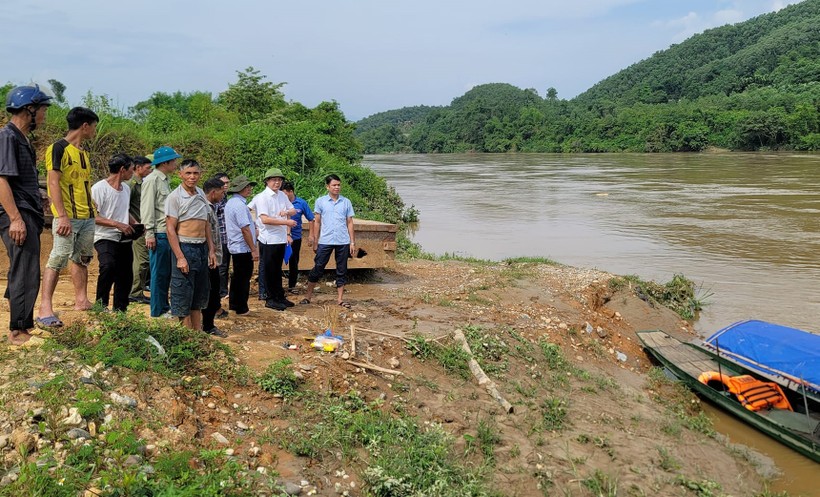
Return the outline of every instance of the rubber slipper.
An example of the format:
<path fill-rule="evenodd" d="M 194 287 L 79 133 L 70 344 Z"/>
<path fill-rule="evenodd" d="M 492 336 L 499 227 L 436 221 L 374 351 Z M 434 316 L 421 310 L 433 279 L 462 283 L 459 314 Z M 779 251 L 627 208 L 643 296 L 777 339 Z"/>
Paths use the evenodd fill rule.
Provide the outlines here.
<path fill-rule="evenodd" d="M 43 318 L 38 317 L 36 320 L 36 324 L 49 328 L 58 328 L 63 326 L 63 322 L 55 316 L 48 316 Z"/>
<path fill-rule="evenodd" d="M 306 305 L 311 303 L 309 299 L 305 298 L 300 301 L 300 304 Z"/>
<path fill-rule="evenodd" d="M 346 309 L 352 309 L 352 305 L 348 302 L 344 301 L 339 303 L 338 304 L 338 305 Z"/>

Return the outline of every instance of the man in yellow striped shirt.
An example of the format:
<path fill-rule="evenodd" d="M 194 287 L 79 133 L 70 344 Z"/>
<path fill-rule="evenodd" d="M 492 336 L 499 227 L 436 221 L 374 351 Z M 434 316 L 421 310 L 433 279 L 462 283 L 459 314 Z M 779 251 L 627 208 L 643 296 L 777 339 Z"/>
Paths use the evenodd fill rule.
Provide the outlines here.
<path fill-rule="evenodd" d="M 63 323 L 55 316 L 52 300 L 60 272 L 71 260 L 70 271 L 75 293 L 74 310 L 88 310 L 92 305 L 87 294 L 88 266 L 92 259 L 95 227 L 95 209 L 91 196 L 91 179 L 92 168 L 87 152 L 82 149 L 83 142 L 94 138 L 99 117 L 92 110 L 82 107 L 75 107 L 67 113 L 68 131 L 66 137 L 49 146 L 46 152 L 46 162 L 48 193 L 54 218 L 52 229 L 53 235 L 53 247 L 44 271 L 41 299 L 37 323 L 46 327 L 60 327 Z"/>

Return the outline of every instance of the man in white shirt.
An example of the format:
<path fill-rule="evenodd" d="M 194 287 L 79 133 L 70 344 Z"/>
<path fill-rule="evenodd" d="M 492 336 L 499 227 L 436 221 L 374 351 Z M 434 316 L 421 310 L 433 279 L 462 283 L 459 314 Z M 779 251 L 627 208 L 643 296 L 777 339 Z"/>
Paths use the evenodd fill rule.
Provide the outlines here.
<path fill-rule="evenodd" d="M 285 177 L 279 168 L 271 168 L 266 172 L 264 180 L 266 188 L 254 198 L 253 203 L 255 207 L 259 229 L 258 240 L 260 248 L 260 266 L 264 266 L 264 284 L 267 298 L 265 306 L 272 309 L 283 311 L 294 304 L 285 298 L 282 282 L 282 271 L 285 249 L 293 241 L 290 237 L 290 228 L 296 225 L 295 221 L 290 218 L 296 211 L 286 195 L 280 189 Z"/>
<path fill-rule="evenodd" d="M 133 255 L 132 243 L 135 221 L 129 212 L 130 198 L 130 188 L 126 183 L 133 175 L 133 159 L 125 154 L 117 154 L 108 162 L 109 176 L 93 185 L 91 189 L 91 197 L 96 206 L 98 214 L 95 219 L 94 247 L 98 255 L 99 265 L 99 274 L 96 291 L 96 300 L 107 308 L 112 285 L 114 289 L 113 310 L 125 312 L 129 302 L 129 296 L 133 277 L 132 268 Z"/>

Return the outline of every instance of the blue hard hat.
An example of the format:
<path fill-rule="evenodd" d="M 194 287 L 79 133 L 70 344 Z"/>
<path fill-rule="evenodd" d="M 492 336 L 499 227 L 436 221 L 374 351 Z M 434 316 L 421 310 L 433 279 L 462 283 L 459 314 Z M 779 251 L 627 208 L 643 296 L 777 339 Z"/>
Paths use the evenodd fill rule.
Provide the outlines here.
<path fill-rule="evenodd" d="M 6 110 L 10 112 L 16 110 L 18 110 L 28 105 L 51 105 L 50 101 L 53 97 L 40 89 L 39 85 L 26 85 L 13 88 L 8 94 L 6 100 Z"/>
<path fill-rule="evenodd" d="M 152 164 L 156 165 L 176 159 L 183 157 L 172 148 L 167 146 L 162 146 L 154 151 L 153 156 Z"/>

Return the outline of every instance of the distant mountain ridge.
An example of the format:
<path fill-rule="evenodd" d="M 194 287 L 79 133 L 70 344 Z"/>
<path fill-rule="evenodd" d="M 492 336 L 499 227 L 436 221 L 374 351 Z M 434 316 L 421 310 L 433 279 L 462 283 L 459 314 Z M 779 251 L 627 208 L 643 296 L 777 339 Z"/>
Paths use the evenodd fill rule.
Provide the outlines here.
<path fill-rule="evenodd" d="M 445 107 L 415 106 L 378 113 L 358 122 L 356 134 L 366 153 L 393 152 L 505 152 L 509 151 L 578 152 L 635 151 L 639 152 L 696 151 L 711 147 L 745 150 L 772 149 L 820 150 L 820 0 L 806 0 L 773 13 L 765 14 L 744 22 L 707 30 L 606 78 L 572 100 L 559 100 L 553 89 L 542 99 L 534 89 L 523 90 L 501 82 L 475 87 Z"/>

